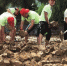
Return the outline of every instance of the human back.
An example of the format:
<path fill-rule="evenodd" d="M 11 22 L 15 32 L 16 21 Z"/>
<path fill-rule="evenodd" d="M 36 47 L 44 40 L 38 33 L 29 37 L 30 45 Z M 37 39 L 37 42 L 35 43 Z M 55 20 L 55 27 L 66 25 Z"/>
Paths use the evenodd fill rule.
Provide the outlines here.
<path fill-rule="evenodd" d="M 7 23 L 7 18 L 9 17 L 13 17 L 14 18 L 14 22 L 16 26 L 16 21 L 15 17 L 11 14 L 7 12 L 5 12 L 1 14 L 0 17 L 0 22 L 1 26 L 5 26 Z"/>
<path fill-rule="evenodd" d="M 31 20 L 34 20 L 34 24 L 38 24 L 39 22 L 39 17 L 38 13 L 37 13 L 34 11 L 30 10 L 28 14 L 28 18 L 26 18 L 22 16 L 21 19 L 21 20 L 25 21 L 23 20 L 27 20 L 30 24 Z"/>

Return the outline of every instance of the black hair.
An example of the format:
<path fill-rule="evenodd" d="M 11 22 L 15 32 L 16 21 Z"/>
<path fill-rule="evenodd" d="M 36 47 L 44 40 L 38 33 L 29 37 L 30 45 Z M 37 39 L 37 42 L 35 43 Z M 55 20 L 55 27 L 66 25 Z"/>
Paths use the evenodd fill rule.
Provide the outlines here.
<path fill-rule="evenodd" d="M 16 7 L 15 10 L 17 10 Z"/>

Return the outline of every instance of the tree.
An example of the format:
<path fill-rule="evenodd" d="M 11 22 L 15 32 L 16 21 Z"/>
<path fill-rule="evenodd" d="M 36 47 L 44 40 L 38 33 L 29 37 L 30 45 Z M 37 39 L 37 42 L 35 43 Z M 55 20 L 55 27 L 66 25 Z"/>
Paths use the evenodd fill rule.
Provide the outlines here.
<path fill-rule="evenodd" d="M 56 3 L 54 7 L 53 6 L 53 11 L 52 16 L 50 20 L 54 20 L 60 22 L 58 23 L 62 23 L 64 19 L 64 12 L 66 8 L 67 2 L 66 0 L 56 0 Z"/>
<path fill-rule="evenodd" d="M 35 10 L 40 16 L 42 11 L 42 10 L 44 6 L 44 3 L 42 3 L 40 7 L 39 6 L 37 10 Z"/>
<path fill-rule="evenodd" d="M 32 3 L 36 0 L 29 0 L 31 1 L 27 0 L 3 0 L 5 1 L 1 0 L 0 1 L 0 7 L 1 11 L 0 9 L 0 14 L 4 12 L 5 10 L 6 12 L 6 6 L 10 3 L 11 3 L 13 8 L 14 7 L 16 6 L 17 7 L 26 8 L 33 9 L 31 7 Z"/>
<path fill-rule="evenodd" d="M 38 12 L 39 16 L 40 15 L 43 8 L 46 3 L 48 3 L 48 0 L 37 0 L 42 3 L 40 7 L 35 6 L 37 5 L 35 2 L 35 0 L 3 0 L 5 1 L 1 0 L 0 1 L 0 14 L 4 12 L 5 10 L 6 12 L 6 6 L 7 8 L 8 4 L 12 4 L 12 7 L 20 7 L 20 9 L 23 8 L 30 8 L 28 9 L 32 10 L 32 5 L 31 7 L 32 3 L 36 4 L 34 6 L 35 11 Z M 55 20 L 61 22 L 64 20 L 64 12 L 66 8 L 67 4 L 67 0 L 56 0 L 56 3 L 54 7 L 53 6 L 53 11 L 52 16 L 50 20 Z"/>

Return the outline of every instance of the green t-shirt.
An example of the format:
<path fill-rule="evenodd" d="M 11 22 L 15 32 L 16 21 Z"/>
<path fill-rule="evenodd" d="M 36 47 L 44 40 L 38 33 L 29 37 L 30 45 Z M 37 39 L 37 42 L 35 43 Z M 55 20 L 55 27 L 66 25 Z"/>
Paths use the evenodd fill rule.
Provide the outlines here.
<path fill-rule="evenodd" d="M 32 19 L 33 20 L 35 21 L 34 24 L 38 24 L 39 22 L 39 16 L 35 11 L 31 11 L 31 9 L 28 14 L 29 15 L 28 18 L 23 18 L 25 17 L 21 16 L 21 20 L 24 21 L 26 19 L 30 24 Z"/>
<path fill-rule="evenodd" d="M 0 15 L 0 25 L 3 26 L 7 25 L 8 24 L 7 19 L 9 17 L 14 17 L 14 26 L 16 26 L 16 21 L 15 17 L 11 14 L 7 12 L 4 12 L 4 13 Z"/>
<path fill-rule="evenodd" d="M 9 9 L 13 15 L 14 11 L 15 13 L 15 8 L 9 8 Z"/>
<path fill-rule="evenodd" d="M 48 21 L 50 19 L 52 12 L 52 10 L 50 4 L 46 5 L 45 5 L 41 13 L 40 20 L 41 21 L 46 21 L 45 18 L 44 11 L 48 13 Z"/>

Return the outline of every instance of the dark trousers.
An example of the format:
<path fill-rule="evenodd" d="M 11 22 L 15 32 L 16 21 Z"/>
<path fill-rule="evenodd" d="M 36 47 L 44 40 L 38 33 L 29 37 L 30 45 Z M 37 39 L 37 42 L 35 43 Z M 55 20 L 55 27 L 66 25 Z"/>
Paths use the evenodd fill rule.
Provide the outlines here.
<path fill-rule="evenodd" d="M 48 40 L 49 42 L 51 35 L 51 30 L 52 29 L 48 28 L 48 23 L 44 21 L 40 21 L 39 26 L 39 28 L 37 30 L 37 35 L 35 36 L 39 36 L 40 32 L 43 36 L 47 31 L 46 40 Z"/>
<path fill-rule="evenodd" d="M 67 23 L 65 21 L 64 23 L 64 31 L 66 31 L 67 29 Z M 66 40 L 67 38 L 67 31 L 64 35 L 64 40 Z"/>
<path fill-rule="evenodd" d="M 27 31 L 29 35 L 33 30 L 35 32 L 32 34 L 36 35 L 37 29 L 38 24 L 34 24 L 34 26 L 29 30 L 28 29 L 31 25 L 30 23 L 25 30 L 27 30 L 29 31 Z"/>

